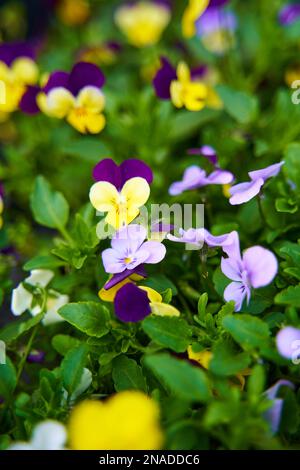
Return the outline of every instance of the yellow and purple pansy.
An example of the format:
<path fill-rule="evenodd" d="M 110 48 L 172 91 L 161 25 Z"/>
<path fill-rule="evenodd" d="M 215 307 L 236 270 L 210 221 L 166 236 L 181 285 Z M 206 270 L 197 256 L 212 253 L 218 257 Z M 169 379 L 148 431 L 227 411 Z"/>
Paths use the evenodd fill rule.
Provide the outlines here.
<path fill-rule="evenodd" d="M 151 1 L 131 2 L 121 6 L 116 10 L 115 17 L 115 22 L 122 32 L 127 38 L 128 42 L 132 45 L 140 48 L 155 45 L 159 40 L 164 30 L 170 21 L 171 15 L 169 2 L 161 0 Z"/>
<path fill-rule="evenodd" d="M 23 43 L 4 43 L 0 45 L 0 80 L 1 84 L 0 93 L 0 117 L 2 121 L 6 119 L 9 114 L 17 110 L 21 99 L 28 86 L 35 85 L 38 79 L 38 68 L 34 60 L 36 54 L 35 49 L 30 43 Z"/>
<path fill-rule="evenodd" d="M 22 99 L 20 105 L 22 111 L 29 114 L 34 114 L 40 111 L 49 116 L 60 119 L 64 119 L 79 132 L 96 134 L 102 131 L 105 126 L 106 121 L 103 112 L 105 104 L 105 99 L 102 90 L 105 80 L 104 74 L 96 65 L 86 62 L 78 62 L 69 73 L 62 71 L 53 72 L 49 77 L 47 82 L 43 88 L 37 87 L 29 87 Z"/>
<path fill-rule="evenodd" d="M 191 111 L 199 111 L 206 106 L 218 109 L 222 107 L 222 103 L 220 99 L 210 83 L 210 79 L 208 73 L 208 68 L 204 65 L 190 70 L 185 62 L 180 62 L 176 70 L 171 64 L 166 57 L 161 57 L 161 66 L 157 72 L 153 80 L 153 84 L 156 95 L 163 100 L 170 100 L 176 108 L 180 108 L 184 107 Z"/>
<path fill-rule="evenodd" d="M 119 166 L 111 159 L 104 159 L 96 165 L 93 172 L 93 176 L 96 182 L 91 188 L 90 193 L 90 200 L 94 208 L 98 211 L 107 213 L 105 220 L 108 224 L 117 229 L 127 225 L 139 215 L 139 210 L 148 200 L 150 193 L 150 189 L 149 184 L 151 184 L 153 177 L 151 169 L 146 164 L 139 160 L 135 159 L 130 159 L 126 160 Z"/>

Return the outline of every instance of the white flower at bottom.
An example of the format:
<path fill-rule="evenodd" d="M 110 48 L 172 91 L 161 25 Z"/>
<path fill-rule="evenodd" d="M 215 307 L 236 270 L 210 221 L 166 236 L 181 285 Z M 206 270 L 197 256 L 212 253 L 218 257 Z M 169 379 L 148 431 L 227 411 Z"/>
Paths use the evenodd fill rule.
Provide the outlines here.
<path fill-rule="evenodd" d="M 50 420 L 46 420 L 36 425 L 33 431 L 32 437 L 29 442 L 17 442 L 11 445 L 7 450 L 64 450 L 67 439 L 67 435 L 65 427 L 60 423 L 56 421 Z"/>

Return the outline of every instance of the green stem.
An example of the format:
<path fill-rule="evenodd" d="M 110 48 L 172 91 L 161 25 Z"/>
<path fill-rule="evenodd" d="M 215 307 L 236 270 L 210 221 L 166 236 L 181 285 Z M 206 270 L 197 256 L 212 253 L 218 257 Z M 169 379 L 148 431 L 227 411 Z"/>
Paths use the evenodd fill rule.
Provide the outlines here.
<path fill-rule="evenodd" d="M 57 227 L 59 231 L 61 234 L 70 245 L 73 245 L 74 243 L 74 241 L 64 226 L 60 226 L 58 227 Z"/>
<path fill-rule="evenodd" d="M 18 367 L 17 376 L 17 384 L 23 371 L 24 366 L 27 358 L 31 350 L 32 346 L 32 344 L 36 335 L 39 325 L 38 323 L 33 329 L 25 350 L 24 354 L 23 354 Z"/>

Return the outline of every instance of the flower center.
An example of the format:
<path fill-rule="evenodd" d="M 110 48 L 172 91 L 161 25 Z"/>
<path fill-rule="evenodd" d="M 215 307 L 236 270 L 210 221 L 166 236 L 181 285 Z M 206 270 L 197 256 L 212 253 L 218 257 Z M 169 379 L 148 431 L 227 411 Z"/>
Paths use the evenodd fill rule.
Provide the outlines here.
<path fill-rule="evenodd" d="M 130 264 L 132 262 L 132 258 L 130 257 L 126 257 L 124 260 L 125 264 Z"/>
<path fill-rule="evenodd" d="M 75 111 L 76 116 L 80 118 L 83 117 L 85 117 L 87 114 L 87 110 L 83 107 L 77 107 L 79 108 L 75 108 L 74 113 Z"/>

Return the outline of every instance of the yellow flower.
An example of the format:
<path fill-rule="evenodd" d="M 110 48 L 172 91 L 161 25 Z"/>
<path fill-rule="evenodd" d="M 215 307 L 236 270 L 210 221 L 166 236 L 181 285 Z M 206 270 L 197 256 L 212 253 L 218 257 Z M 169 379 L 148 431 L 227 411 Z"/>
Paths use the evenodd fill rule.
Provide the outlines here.
<path fill-rule="evenodd" d="M 60 87 L 54 88 L 47 94 L 41 92 L 37 97 L 37 103 L 42 112 L 48 116 L 60 119 L 64 119 L 77 130 L 84 134 L 88 132 L 94 134 L 101 132 L 105 126 L 106 120 L 102 113 L 105 104 L 105 100 L 102 91 L 93 86 L 85 86 L 81 90 L 76 98 L 66 88 Z"/>
<path fill-rule="evenodd" d="M 26 57 L 19 57 L 13 61 L 11 65 L 7 66 L 4 62 L 0 61 L 0 112 L 3 118 L 13 112 L 17 110 L 21 99 L 26 89 L 26 85 L 34 85 L 38 79 L 38 68 L 34 61 Z"/>
<path fill-rule="evenodd" d="M 90 15 L 90 6 L 88 1 L 84 0 L 61 0 L 58 5 L 57 9 L 57 13 L 61 21 L 65 24 L 69 26 L 73 26 L 80 25 L 86 22 Z"/>
<path fill-rule="evenodd" d="M 161 448 L 163 443 L 163 436 L 159 422 L 159 408 L 156 402 L 140 391 L 132 391 L 121 392 L 108 399 L 106 402 L 100 401 L 85 401 L 76 406 L 71 413 L 69 424 L 69 436 L 70 448 L 76 450 L 156 450 Z"/>
<path fill-rule="evenodd" d="M 187 351 L 188 355 L 188 358 L 197 362 L 205 369 L 209 369 L 209 365 L 211 360 L 213 356 L 212 352 L 208 350 L 203 350 L 199 352 L 194 352 L 192 348 L 192 346 L 189 346 Z M 242 390 L 244 389 L 245 383 L 245 376 L 249 376 L 251 373 L 251 369 L 247 368 L 243 370 L 242 370 L 231 379 L 232 385 L 236 385 Z M 235 383 L 233 379 L 238 379 L 237 380 L 238 384 Z"/>
<path fill-rule="evenodd" d="M 189 38 L 193 37 L 195 35 L 196 31 L 195 23 L 198 18 L 204 13 L 210 2 L 210 0 L 189 0 L 188 5 L 185 10 L 183 15 L 182 22 L 182 30 L 184 37 Z"/>
<path fill-rule="evenodd" d="M 115 15 L 115 22 L 121 30 L 127 37 L 129 43 L 137 47 L 143 47 L 156 44 L 160 39 L 162 33 L 170 21 L 170 10 L 166 7 L 162 5 L 149 2 L 142 1 L 134 5 L 126 5 L 118 8 Z"/>
<path fill-rule="evenodd" d="M 208 93 L 208 88 L 205 84 L 198 81 L 192 81 L 190 71 L 188 67 L 184 62 L 180 62 L 178 66 L 176 71 L 177 75 L 177 80 L 172 80 L 170 88 L 171 99 L 174 105 L 178 108 L 184 107 L 191 111 L 199 111 L 205 107 Z"/>
<path fill-rule="evenodd" d="M 107 212 L 106 219 L 106 223 L 117 229 L 128 224 L 138 216 L 139 212 L 139 208 L 143 206 L 148 200 L 150 193 L 150 189 L 149 185 L 145 179 L 140 177 L 135 177 L 126 181 L 120 192 L 116 188 L 113 184 L 103 181 L 97 182 L 91 187 L 90 194 L 90 200 L 94 208 L 98 211 L 103 212 Z"/>

